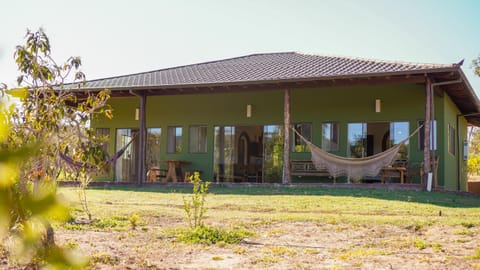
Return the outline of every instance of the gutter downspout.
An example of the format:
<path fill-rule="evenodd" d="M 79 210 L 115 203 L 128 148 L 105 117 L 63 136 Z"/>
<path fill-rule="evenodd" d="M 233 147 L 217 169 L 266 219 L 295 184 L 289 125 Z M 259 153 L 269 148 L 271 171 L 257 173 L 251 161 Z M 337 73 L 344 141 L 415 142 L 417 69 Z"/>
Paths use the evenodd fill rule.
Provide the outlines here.
<path fill-rule="evenodd" d="M 140 123 L 139 124 L 139 131 L 140 133 L 138 145 L 139 145 L 139 156 L 137 162 L 137 178 L 138 176 L 137 183 L 138 185 L 142 185 L 146 180 L 146 168 L 145 164 L 146 160 L 146 118 L 145 114 L 146 108 L 146 96 L 142 94 L 139 94 L 129 89 L 129 93 L 140 98 L 139 119 Z"/>

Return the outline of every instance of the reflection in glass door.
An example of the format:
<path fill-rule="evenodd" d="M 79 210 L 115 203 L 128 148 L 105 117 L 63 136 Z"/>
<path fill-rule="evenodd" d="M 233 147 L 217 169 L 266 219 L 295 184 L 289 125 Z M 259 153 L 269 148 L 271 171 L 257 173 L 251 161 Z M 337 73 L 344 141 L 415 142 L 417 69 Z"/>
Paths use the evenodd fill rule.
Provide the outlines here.
<path fill-rule="evenodd" d="M 127 148 L 121 157 L 116 160 L 115 165 L 115 182 L 129 182 L 137 181 L 137 166 L 138 144 L 133 141 Z M 116 151 L 118 151 L 124 147 L 133 139 L 138 132 L 138 129 L 117 129 L 116 136 Z"/>
<path fill-rule="evenodd" d="M 235 126 L 216 126 L 214 129 L 214 178 L 216 182 L 231 181 L 234 179 L 234 169 L 236 152 L 235 149 Z"/>
<path fill-rule="evenodd" d="M 283 169 L 283 152 L 284 148 L 283 145 L 284 139 L 282 126 L 276 125 L 269 125 L 264 127 L 264 139 L 263 137 L 264 144 L 263 173 L 263 182 L 281 182 Z"/>
<path fill-rule="evenodd" d="M 348 123 L 348 134 L 349 156 L 352 157 L 358 158 L 375 155 L 384 151 L 408 138 L 409 134 L 409 122 L 368 122 L 366 123 Z M 397 158 L 404 159 L 408 159 L 408 152 L 409 144 L 407 140 L 400 149 Z"/>

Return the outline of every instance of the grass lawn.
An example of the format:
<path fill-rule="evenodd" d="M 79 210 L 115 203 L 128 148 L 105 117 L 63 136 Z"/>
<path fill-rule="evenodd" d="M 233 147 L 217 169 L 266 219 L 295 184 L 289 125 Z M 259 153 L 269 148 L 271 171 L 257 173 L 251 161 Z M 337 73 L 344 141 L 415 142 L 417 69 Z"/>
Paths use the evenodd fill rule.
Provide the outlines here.
<path fill-rule="evenodd" d="M 232 187 L 212 186 L 207 199 L 205 224 L 220 227 L 241 227 L 255 233 L 243 242 L 233 245 L 197 245 L 179 243 L 168 231 L 186 225 L 183 198 L 191 192 L 191 187 L 156 187 L 139 188 L 132 187 L 92 188 L 87 191 L 88 205 L 94 217 L 100 221 L 94 226 L 60 224 L 57 229 L 59 238 L 66 244 L 78 246 L 93 258 L 93 268 L 111 267 L 120 268 L 188 268 L 221 269 L 225 268 L 296 269 L 360 269 L 385 268 L 390 264 L 395 269 L 427 268 L 476 269 L 480 266 L 480 256 L 476 253 L 480 245 L 480 197 L 456 195 L 451 193 L 312 187 Z M 82 214 L 76 188 L 60 188 L 59 193 L 67 199 L 74 210 L 73 215 L 79 218 Z M 131 215 L 138 215 L 137 229 L 131 229 Z"/>

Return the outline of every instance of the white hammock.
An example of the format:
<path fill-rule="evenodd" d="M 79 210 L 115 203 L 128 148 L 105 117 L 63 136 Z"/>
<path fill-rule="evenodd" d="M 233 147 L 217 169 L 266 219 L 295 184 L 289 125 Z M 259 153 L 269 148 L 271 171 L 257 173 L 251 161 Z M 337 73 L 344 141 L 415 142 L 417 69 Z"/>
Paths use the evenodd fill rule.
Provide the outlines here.
<path fill-rule="evenodd" d="M 327 170 L 331 176 L 335 178 L 341 176 L 346 176 L 350 179 L 361 179 L 366 176 L 373 177 L 377 176 L 383 167 L 389 166 L 393 163 L 398 152 L 401 146 L 405 144 L 409 139 L 419 131 L 422 125 L 409 136 L 409 137 L 392 147 L 383 152 L 370 156 L 362 158 L 350 158 L 334 155 L 316 146 L 305 138 L 294 129 L 292 128 L 297 135 L 311 148 L 311 160 L 317 170 Z"/>

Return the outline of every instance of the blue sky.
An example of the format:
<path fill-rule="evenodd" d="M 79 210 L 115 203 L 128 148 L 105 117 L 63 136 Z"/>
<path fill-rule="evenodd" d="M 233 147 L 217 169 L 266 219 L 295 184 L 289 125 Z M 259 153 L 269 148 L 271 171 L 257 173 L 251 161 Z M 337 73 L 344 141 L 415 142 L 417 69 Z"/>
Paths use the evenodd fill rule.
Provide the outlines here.
<path fill-rule="evenodd" d="M 473 75 L 471 61 L 480 54 L 480 1 L 472 0 L 449 1 L 445 0 L 344 0 L 291 1 L 279 0 L 246 0 L 240 1 L 218 0 L 178 0 L 174 1 L 152 0 L 85 0 L 79 1 L 57 0 L 16 0 L 1 4 L 0 47 L 0 81 L 12 87 L 18 74 L 13 59 L 14 46 L 22 43 L 26 28 L 34 30 L 43 27 L 51 40 L 54 58 L 60 63 L 70 56 L 80 56 L 83 61 L 83 69 L 88 79 L 107 77 L 264 52 L 294 51 L 324 55 L 337 55 L 399 61 L 450 64 L 465 59 L 463 69 L 478 96 L 480 92 L 480 78 Z"/>

